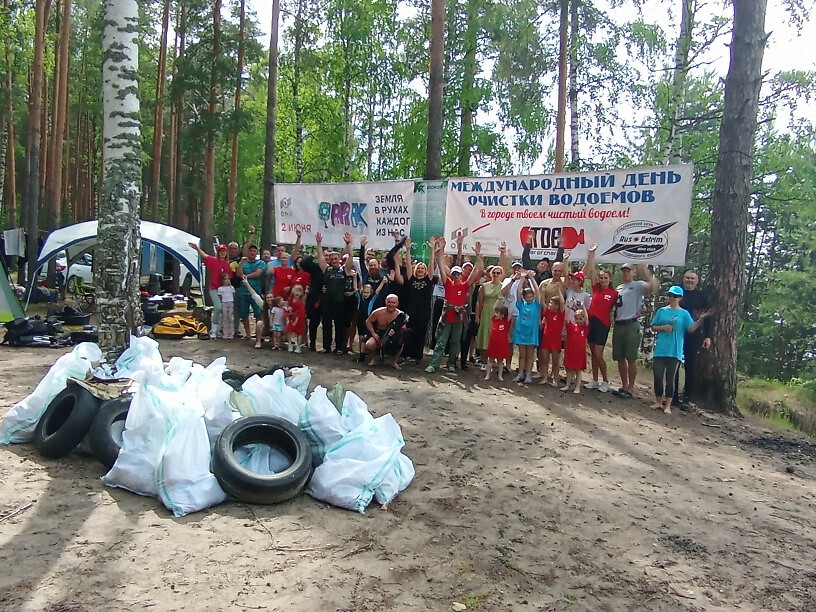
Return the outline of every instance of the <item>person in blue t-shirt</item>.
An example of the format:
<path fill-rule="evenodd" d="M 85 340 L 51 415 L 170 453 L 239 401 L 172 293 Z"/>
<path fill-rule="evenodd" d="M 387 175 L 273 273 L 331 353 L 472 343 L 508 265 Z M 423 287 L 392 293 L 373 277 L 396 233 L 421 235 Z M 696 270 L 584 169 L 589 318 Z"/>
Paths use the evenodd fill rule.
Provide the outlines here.
<path fill-rule="evenodd" d="M 694 332 L 711 313 L 707 311 L 701 313 L 697 321 L 694 321 L 688 311 L 679 306 L 684 294 L 683 288 L 674 285 L 667 292 L 668 306 L 660 308 L 655 314 L 650 326 L 657 335 L 655 344 L 653 365 L 655 402 L 652 406 L 653 410 L 662 408 L 665 414 L 671 414 L 670 404 L 674 388 L 675 375 L 682 361 L 685 335 Z"/>

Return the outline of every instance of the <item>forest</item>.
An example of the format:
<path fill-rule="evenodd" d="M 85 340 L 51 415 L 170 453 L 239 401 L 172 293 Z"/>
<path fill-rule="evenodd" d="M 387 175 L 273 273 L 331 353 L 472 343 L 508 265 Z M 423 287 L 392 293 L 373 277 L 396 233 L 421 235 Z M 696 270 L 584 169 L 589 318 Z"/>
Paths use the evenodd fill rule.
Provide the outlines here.
<path fill-rule="evenodd" d="M 264 184 L 277 183 L 405 179 L 426 176 L 429 129 L 429 56 L 432 6 L 440 0 L 284 0 L 262 5 L 260 0 L 147 0 L 139 2 L 139 88 L 141 136 L 141 218 L 169 223 L 205 238 L 242 239 L 249 224 L 263 226 L 262 244 L 274 242 Z M 687 267 L 699 270 L 705 286 L 711 264 L 715 171 L 734 14 L 730 2 L 707 3 L 693 0 L 447 0 L 445 10 L 440 177 L 485 176 L 693 163 L 695 186 L 688 237 Z M 0 19 L 0 226 L 38 228 L 41 237 L 56 227 L 96 217 L 102 188 L 102 86 L 104 6 L 97 0 L 1 0 Z M 739 303 L 738 372 L 816 390 L 816 111 L 816 69 L 778 48 L 773 65 L 764 65 L 751 171 L 744 295 Z M 811 5 L 804 0 L 771 1 L 765 28 L 802 37 L 809 26 Z M 666 283 L 681 277 L 682 268 L 662 271 Z"/>

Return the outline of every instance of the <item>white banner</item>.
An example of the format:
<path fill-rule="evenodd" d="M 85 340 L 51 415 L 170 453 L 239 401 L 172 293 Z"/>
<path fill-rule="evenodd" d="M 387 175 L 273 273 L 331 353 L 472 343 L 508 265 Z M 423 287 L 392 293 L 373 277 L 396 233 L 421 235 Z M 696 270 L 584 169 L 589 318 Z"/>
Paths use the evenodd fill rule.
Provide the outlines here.
<path fill-rule="evenodd" d="M 316 245 L 315 234 L 319 232 L 324 235 L 323 244 L 328 247 L 343 247 L 343 234 L 349 231 L 352 235 L 352 245 L 356 247 L 361 236 L 368 236 L 368 247 L 386 251 L 395 245 L 390 233 L 395 231 L 402 235 L 407 235 L 410 229 L 413 203 L 414 180 L 398 181 L 357 183 L 301 184 L 279 184 L 275 185 L 276 211 L 276 237 L 278 243 L 294 243 L 296 239 L 296 230 L 301 229 L 303 245 Z"/>
<path fill-rule="evenodd" d="M 584 261 L 590 244 L 598 243 L 597 260 L 614 263 L 639 262 L 668 265 L 684 265 L 692 193 L 693 165 L 676 165 L 632 169 L 519 177 L 449 178 L 445 230 L 447 252 L 455 252 L 457 235 L 464 235 L 465 253 L 470 252 L 475 241 L 481 241 L 483 254 L 497 256 L 499 243 L 505 242 L 512 258 L 519 259 L 527 236 L 532 238 L 531 258 L 535 261 L 546 256 L 552 258 L 556 252 L 558 236 L 563 236 L 563 247 L 571 250 L 571 259 Z"/>

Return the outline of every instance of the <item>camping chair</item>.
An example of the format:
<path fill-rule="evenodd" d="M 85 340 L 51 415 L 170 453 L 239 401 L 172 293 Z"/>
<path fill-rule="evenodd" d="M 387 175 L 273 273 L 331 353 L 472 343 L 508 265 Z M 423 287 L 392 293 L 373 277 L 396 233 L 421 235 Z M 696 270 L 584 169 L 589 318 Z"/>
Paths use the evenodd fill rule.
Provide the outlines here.
<path fill-rule="evenodd" d="M 71 283 L 69 290 L 72 295 L 75 303 L 75 307 L 82 312 L 92 311 L 95 304 L 95 286 L 85 284 L 81 278 L 74 276 Z"/>

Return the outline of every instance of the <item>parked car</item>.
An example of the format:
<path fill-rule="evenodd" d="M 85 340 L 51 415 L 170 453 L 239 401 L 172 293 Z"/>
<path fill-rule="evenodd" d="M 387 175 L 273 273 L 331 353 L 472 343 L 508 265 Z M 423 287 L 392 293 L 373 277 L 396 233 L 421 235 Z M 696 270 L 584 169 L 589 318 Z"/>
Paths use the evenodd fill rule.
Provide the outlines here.
<path fill-rule="evenodd" d="M 93 285 L 93 255 L 90 253 L 83 253 L 75 262 L 71 264 L 66 275 L 67 281 L 67 286 L 70 290 L 74 283 L 74 279 L 80 279 L 83 283 Z"/>

